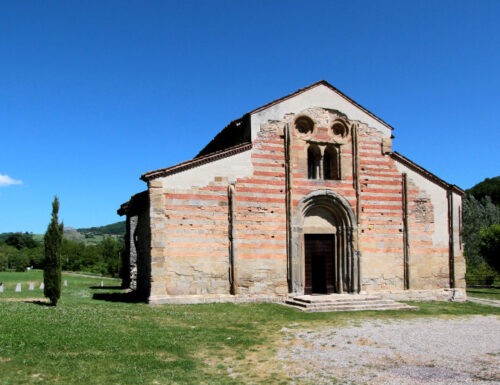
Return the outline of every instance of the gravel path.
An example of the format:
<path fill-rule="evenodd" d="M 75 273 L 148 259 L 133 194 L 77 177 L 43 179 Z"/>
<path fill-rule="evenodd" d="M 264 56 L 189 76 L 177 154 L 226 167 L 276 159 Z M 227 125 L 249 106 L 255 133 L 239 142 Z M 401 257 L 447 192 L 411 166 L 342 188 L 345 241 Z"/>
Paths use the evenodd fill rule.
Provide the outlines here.
<path fill-rule="evenodd" d="M 468 296 L 467 299 L 468 301 L 495 307 L 500 307 L 500 300 L 497 300 L 482 298 Z"/>
<path fill-rule="evenodd" d="M 295 384 L 387 384 L 391 385 L 422 384 L 444 385 L 457 384 L 500 384 L 500 318 L 493 316 L 475 316 L 444 319 L 421 318 L 410 320 L 395 320 L 355 321 L 351 326 L 339 328 L 329 327 L 318 330 L 295 330 L 287 327 L 282 330 L 285 346 L 278 354 L 285 367 L 295 380 Z"/>

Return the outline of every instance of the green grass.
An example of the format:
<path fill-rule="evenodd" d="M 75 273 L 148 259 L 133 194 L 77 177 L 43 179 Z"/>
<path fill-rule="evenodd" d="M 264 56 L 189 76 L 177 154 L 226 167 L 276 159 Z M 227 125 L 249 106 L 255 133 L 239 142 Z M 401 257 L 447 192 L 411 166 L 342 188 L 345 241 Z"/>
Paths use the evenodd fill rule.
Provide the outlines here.
<path fill-rule="evenodd" d="M 491 299 L 500 300 L 500 289 L 488 288 L 468 288 L 467 291 L 467 295 L 473 297 L 484 298 Z"/>
<path fill-rule="evenodd" d="M 152 307 L 142 303 L 109 302 L 92 298 L 95 293 L 119 293 L 117 279 L 103 279 L 105 288 L 94 288 L 101 282 L 101 278 L 89 278 L 65 275 L 69 285 L 63 288 L 61 300 L 56 308 L 33 303 L 32 299 L 42 299 L 43 293 L 38 289 L 27 291 L 27 281 L 41 282 L 40 270 L 22 273 L 0 273 L 0 282 L 4 282 L 5 292 L 0 294 L 0 384 L 26 384 L 39 383 L 62 384 L 214 384 L 291 383 L 279 362 L 274 357 L 282 343 L 280 330 L 284 327 L 293 328 L 320 328 L 326 325 L 338 327 L 353 321 L 360 322 L 366 319 L 385 319 L 485 314 L 500 315 L 500 309 L 472 303 L 429 303 L 419 304 L 421 311 L 330 313 L 305 313 L 276 304 L 253 304 L 239 305 L 229 304 L 177 305 Z M 13 293 L 16 282 L 24 282 L 22 293 Z"/>

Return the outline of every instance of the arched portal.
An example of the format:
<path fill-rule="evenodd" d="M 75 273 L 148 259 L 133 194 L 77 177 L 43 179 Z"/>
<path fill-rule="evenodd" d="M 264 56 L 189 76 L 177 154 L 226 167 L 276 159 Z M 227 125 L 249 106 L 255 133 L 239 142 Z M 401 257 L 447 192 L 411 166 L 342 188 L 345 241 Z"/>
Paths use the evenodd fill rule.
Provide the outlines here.
<path fill-rule="evenodd" d="M 303 294 L 355 293 L 360 291 L 359 251 L 355 249 L 357 229 L 354 214 L 347 200 L 335 192 L 328 190 L 319 190 L 309 194 L 300 201 L 292 221 L 291 274 L 291 288 L 294 293 Z"/>

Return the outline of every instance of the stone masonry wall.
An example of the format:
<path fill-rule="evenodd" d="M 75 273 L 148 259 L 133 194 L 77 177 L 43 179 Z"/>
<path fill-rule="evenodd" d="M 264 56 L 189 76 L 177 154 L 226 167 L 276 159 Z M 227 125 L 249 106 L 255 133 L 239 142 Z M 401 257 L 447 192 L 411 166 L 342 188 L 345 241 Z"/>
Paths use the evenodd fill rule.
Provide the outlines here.
<path fill-rule="evenodd" d="M 224 294 L 229 292 L 228 221 L 227 179 L 217 178 L 207 186 L 188 190 L 176 189 L 166 189 L 162 190 L 163 200 L 162 226 L 163 242 L 163 261 L 164 273 L 159 277 L 155 278 L 164 282 L 164 291 L 154 293 L 158 295 Z"/>
<path fill-rule="evenodd" d="M 234 246 L 237 271 L 237 293 L 243 296 L 264 295 L 284 296 L 287 292 L 286 207 L 285 144 L 284 135 L 286 124 L 292 125 L 297 115 L 287 115 L 281 122 L 272 121 L 262 125 L 251 150 L 252 175 L 231 180 L 217 176 L 205 186 L 186 188 L 168 188 L 168 180 L 157 179 L 149 181 L 151 236 L 151 298 L 197 295 L 226 295 L 230 292 L 228 184 L 234 184 Z M 360 234 L 362 291 L 400 291 L 404 289 L 404 264 L 402 174 L 391 157 L 382 153 L 383 133 L 357 122 L 359 126 L 360 202 Z M 337 111 L 315 108 L 304 112 L 316 122 L 314 131 L 306 134 L 297 131 L 291 126 L 292 215 L 296 212 L 299 202 L 311 192 L 322 189 L 332 190 L 345 198 L 356 215 L 356 191 L 354 187 L 352 131 L 340 136 L 332 130 L 331 123 L 340 119 L 353 128 L 343 114 Z M 420 188 L 417 181 L 409 179 L 408 190 L 411 289 L 435 289 L 449 287 L 448 246 L 434 241 L 436 211 L 428 194 Z M 307 148 L 312 142 L 324 147 L 333 144 L 340 148 L 341 176 L 339 180 L 308 179 Z M 462 257 L 458 250 L 457 265 L 460 272 Z"/>
<path fill-rule="evenodd" d="M 361 238 L 363 289 L 369 291 L 392 291 L 404 289 L 404 264 L 402 174 L 391 157 L 382 155 L 381 148 L 382 137 L 376 131 L 361 127 L 359 136 L 360 146 L 361 220 Z M 436 212 L 430 196 L 418 185 L 418 181 L 408 177 L 408 184 L 409 272 L 411 290 L 433 289 L 449 287 L 448 243 L 434 239 L 436 229 L 434 225 Z M 446 190 L 439 188 L 445 198 Z M 439 215 L 447 215 L 445 211 Z"/>
<path fill-rule="evenodd" d="M 243 294 L 268 294 L 285 295 L 287 291 L 286 219 L 285 180 L 285 157 L 284 142 L 281 136 L 283 132 L 283 124 L 270 123 L 262 127 L 252 149 L 252 162 L 254 170 L 253 175 L 249 178 L 238 179 L 235 186 L 236 198 L 235 223 L 236 249 L 238 272 L 238 293 Z"/>
<path fill-rule="evenodd" d="M 374 130 L 361 126 L 359 132 L 360 180 L 360 198 L 361 218 L 360 229 L 362 284 L 362 289 L 367 291 L 404 289 L 404 282 L 403 207 L 402 194 L 402 176 L 394 166 L 394 161 L 388 156 L 383 156 L 381 151 L 382 135 Z"/>
<path fill-rule="evenodd" d="M 150 294 L 151 284 L 151 255 L 150 250 L 151 238 L 150 215 L 148 206 L 145 206 L 138 214 L 135 221 L 133 236 L 136 254 L 135 279 L 136 282 L 135 287 L 140 297 L 148 298 Z"/>

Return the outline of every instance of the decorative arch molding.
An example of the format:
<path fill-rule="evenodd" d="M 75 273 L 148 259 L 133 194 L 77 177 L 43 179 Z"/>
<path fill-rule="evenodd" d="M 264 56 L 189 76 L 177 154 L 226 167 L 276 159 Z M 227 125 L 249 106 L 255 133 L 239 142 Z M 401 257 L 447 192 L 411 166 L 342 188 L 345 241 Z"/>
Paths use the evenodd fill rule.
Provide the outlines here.
<path fill-rule="evenodd" d="M 357 223 L 355 215 L 348 201 L 342 195 L 330 190 L 316 190 L 301 199 L 292 218 L 291 229 L 291 264 L 291 291 L 296 294 L 304 294 L 305 282 L 305 271 L 304 222 L 308 214 L 322 210 L 331 218 L 336 230 L 334 234 L 335 240 L 335 272 L 336 292 L 341 293 L 345 292 L 356 293 L 360 291 L 360 252 L 356 249 L 357 239 Z"/>

